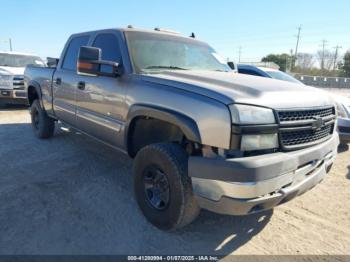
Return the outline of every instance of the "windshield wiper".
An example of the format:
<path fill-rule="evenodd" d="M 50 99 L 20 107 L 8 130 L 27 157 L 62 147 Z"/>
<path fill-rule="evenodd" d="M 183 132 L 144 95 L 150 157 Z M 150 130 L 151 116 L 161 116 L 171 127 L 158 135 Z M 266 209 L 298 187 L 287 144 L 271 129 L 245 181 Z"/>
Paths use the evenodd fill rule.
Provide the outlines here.
<path fill-rule="evenodd" d="M 174 66 L 149 66 L 144 69 L 163 69 L 178 70 L 188 70 L 188 69 L 180 67 Z"/>

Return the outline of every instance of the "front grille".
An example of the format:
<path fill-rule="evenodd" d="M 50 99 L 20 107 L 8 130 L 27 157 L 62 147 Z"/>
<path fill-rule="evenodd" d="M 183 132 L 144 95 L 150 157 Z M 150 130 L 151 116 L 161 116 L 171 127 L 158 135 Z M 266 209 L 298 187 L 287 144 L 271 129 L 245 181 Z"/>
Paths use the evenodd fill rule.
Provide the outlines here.
<path fill-rule="evenodd" d="M 316 117 L 328 117 L 334 115 L 335 115 L 335 110 L 334 106 L 329 108 L 316 109 L 310 110 L 290 111 L 282 111 L 278 112 L 279 121 L 282 123 L 283 122 L 294 121 L 311 120 L 315 118 Z"/>
<path fill-rule="evenodd" d="M 325 139 L 325 138 L 329 136 L 333 133 L 334 125 L 327 125 L 329 126 L 325 126 L 318 130 L 310 130 L 312 129 L 299 131 L 285 132 L 281 133 L 281 142 L 282 140 L 284 146 L 292 146 L 306 144 Z"/>
<path fill-rule="evenodd" d="M 334 130 L 335 116 L 335 107 L 326 107 L 328 108 L 309 109 L 305 109 L 289 111 L 285 110 L 277 112 L 280 127 L 279 130 L 279 137 L 282 148 L 288 150 L 292 150 L 313 145 L 324 141 L 328 139 L 332 136 Z"/>
<path fill-rule="evenodd" d="M 17 90 L 24 90 L 24 77 L 22 76 L 15 76 L 13 79 L 13 88 Z"/>

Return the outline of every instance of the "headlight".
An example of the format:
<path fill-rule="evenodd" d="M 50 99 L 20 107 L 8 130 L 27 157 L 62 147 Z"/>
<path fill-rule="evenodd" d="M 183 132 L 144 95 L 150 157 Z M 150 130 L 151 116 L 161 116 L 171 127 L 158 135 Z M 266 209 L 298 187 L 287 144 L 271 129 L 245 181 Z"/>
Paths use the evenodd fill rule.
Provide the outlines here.
<path fill-rule="evenodd" d="M 244 151 L 250 151 L 261 150 L 278 148 L 279 146 L 278 140 L 278 136 L 275 132 L 275 134 L 269 134 L 249 135 L 243 135 L 241 141 L 241 150 Z"/>
<path fill-rule="evenodd" d="M 336 102 L 337 114 L 338 117 L 345 118 L 349 118 L 349 117 L 344 106 L 342 106 L 344 105 L 338 102 Z"/>
<path fill-rule="evenodd" d="M 4 87 L 8 88 L 12 86 L 12 76 L 10 75 L 0 75 L 0 87 Z"/>
<path fill-rule="evenodd" d="M 246 105 L 239 104 L 235 104 L 230 106 L 231 115 L 232 119 L 232 123 L 237 124 L 268 124 L 272 124 L 276 123 L 275 117 L 273 111 L 270 109 L 265 108 Z"/>

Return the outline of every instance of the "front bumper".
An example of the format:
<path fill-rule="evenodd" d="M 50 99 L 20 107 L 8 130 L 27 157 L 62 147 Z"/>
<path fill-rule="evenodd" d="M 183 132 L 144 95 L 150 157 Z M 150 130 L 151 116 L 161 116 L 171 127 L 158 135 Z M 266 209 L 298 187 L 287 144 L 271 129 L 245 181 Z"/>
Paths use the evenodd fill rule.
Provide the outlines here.
<path fill-rule="evenodd" d="M 282 152 L 251 157 L 232 159 L 214 159 L 198 157 L 190 157 L 189 162 L 189 174 L 192 179 L 193 190 L 201 207 L 217 213 L 236 215 L 243 215 L 265 210 L 286 202 L 314 187 L 318 183 L 323 180 L 326 174 L 330 169 L 335 158 L 339 141 L 338 135 L 335 133 L 331 139 L 321 144 L 306 149 L 290 152 Z"/>
<path fill-rule="evenodd" d="M 341 143 L 350 143 L 350 119 L 340 118 L 338 118 L 338 130 Z"/>
<path fill-rule="evenodd" d="M 27 104 L 27 96 L 25 91 L 23 90 L 4 89 L 0 89 L 0 102 L 8 103 L 23 104 Z"/>

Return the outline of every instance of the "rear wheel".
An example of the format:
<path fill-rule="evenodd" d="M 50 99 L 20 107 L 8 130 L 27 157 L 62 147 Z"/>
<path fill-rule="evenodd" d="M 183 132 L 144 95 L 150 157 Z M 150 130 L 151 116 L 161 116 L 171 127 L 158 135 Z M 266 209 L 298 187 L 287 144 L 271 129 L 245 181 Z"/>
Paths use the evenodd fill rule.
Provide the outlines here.
<path fill-rule="evenodd" d="M 42 107 L 41 106 L 39 100 L 35 100 L 32 104 L 31 109 L 31 117 L 32 127 L 34 132 L 37 137 L 42 138 L 48 138 L 53 136 L 54 132 L 55 124 L 55 120 L 49 117 Z"/>
<path fill-rule="evenodd" d="M 198 215 L 200 210 L 193 194 L 191 180 L 187 174 L 187 165 L 188 157 L 186 152 L 178 145 L 169 143 L 162 143 L 147 146 L 139 151 L 134 162 L 134 187 L 136 199 L 141 210 L 145 216 L 152 224 L 161 229 L 168 230 L 180 228 L 192 222 Z"/>

